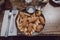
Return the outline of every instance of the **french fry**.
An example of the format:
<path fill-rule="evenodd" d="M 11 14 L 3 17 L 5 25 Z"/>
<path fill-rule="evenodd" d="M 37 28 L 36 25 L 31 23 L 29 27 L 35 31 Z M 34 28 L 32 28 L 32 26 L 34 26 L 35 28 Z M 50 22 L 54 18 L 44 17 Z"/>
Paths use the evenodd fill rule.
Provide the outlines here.
<path fill-rule="evenodd" d="M 23 12 L 20 12 L 20 17 L 24 17 L 25 16 Z"/>
<path fill-rule="evenodd" d="M 38 24 L 41 23 L 38 18 L 37 21 L 35 23 L 36 25 L 40 25 Z"/>
<path fill-rule="evenodd" d="M 29 22 L 34 22 L 39 18 L 37 17 L 33 17 L 29 19 L 28 18 Z"/>
<path fill-rule="evenodd" d="M 33 30 L 35 31 L 37 26 L 35 23 L 33 26 Z"/>
<path fill-rule="evenodd" d="M 25 14 L 24 15 L 29 16 L 31 15 L 27 13 L 23 13 Z"/>

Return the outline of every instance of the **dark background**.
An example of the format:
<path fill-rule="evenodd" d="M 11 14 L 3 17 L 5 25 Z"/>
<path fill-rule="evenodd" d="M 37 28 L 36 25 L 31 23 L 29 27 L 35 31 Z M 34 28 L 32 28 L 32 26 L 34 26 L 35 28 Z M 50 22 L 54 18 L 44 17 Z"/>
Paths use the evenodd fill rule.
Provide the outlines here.
<path fill-rule="evenodd" d="M 49 36 L 45 37 L 41 37 L 43 36 L 39 37 L 38 36 L 36 37 L 26 37 L 22 36 L 19 36 L 15 37 L 6 37 L 8 38 L 4 37 L 5 38 L 1 37 L 0 36 L 0 40 L 60 40 L 60 37 L 51 37 L 53 36 L 47 37 Z"/>

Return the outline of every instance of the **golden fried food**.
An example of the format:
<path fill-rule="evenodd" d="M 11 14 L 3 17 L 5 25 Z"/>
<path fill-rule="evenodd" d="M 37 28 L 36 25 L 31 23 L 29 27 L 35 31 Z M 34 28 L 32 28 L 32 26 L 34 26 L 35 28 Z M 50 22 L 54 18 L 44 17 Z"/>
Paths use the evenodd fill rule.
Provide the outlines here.
<path fill-rule="evenodd" d="M 37 17 L 33 17 L 28 19 L 30 23 L 31 22 L 34 22 L 39 18 Z"/>
<path fill-rule="evenodd" d="M 43 26 L 44 25 L 39 25 L 36 27 L 36 31 L 39 32 L 42 30 Z"/>
<path fill-rule="evenodd" d="M 17 18 L 17 21 L 18 29 L 26 35 L 30 35 L 28 36 L 32 35 L 33 32 L 40 32 L 42 30 L 43 26 L 44 23 L 45 25 L 45 20 L 44 19 L 41 15 L 41 11 L 37 11 L 39 12 L 34 13 L 31 15 L 27 13 L 23 12 L 20 12 Z"/>
<path fill-rule="evenodd" d="M 35 25 L 39 25 L 41 22 L 40 23 L 39 18 L 35 23 Z"/>
<path fill-rule="evenodd" d="M 24 14 L 24 15 L 29 16 L 31 16 L 29 14 L 25 13 Z"/>
<path fill-rule="evenodd" d="M 23 12 L 20 12 L 20 17 L 25 17 L 25 16 Z"/>
<path fill-rule="evenodd" d="M 45 24 L 44 18 L 41 16 L 40 15 L 40 20 L 42 24 Z"/>

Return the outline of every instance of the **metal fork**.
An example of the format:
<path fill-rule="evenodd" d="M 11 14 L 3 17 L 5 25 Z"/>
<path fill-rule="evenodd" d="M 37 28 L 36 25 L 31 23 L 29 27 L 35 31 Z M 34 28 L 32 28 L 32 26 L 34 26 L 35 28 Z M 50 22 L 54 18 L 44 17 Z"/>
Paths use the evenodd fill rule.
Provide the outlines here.
<path fill-rule="evenodd" d="M 17 11 L 13 10 L 12 11 L 13 15 L 12 13 L 13 17 L 13 21 L 16 20 L 15 19 L 16 13 L 16 12 Z M 12 33 L 14 28 L 15 27 L 11 27 L 10 33 L 11 32 Z M 12 26 L 13 26 L 14 23 L 14 22 L 13 23 Z"/>

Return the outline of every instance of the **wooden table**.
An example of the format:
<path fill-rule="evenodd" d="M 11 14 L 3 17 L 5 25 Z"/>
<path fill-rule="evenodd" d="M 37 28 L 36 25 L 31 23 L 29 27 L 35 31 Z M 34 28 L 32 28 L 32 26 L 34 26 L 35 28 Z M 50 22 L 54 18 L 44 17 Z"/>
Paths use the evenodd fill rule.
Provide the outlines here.
<path fill-rule="evenodd" d="M 60 15 L 59 17 L 60 13 L 60 7 L 54 7 L 52 6 L 48 3 L 44 9 L 43 12 L 44 17 L 45 15 L 46 22 L 45 27 L 42 33 L 45 34 L 55 34 L 59 35 L 60 33 Z"/>
<path fill-rule="evenodd" d="M 43 14 L 45 16 L 46 22 L 44 29 L 43 29 L 42 33 L 40 34 L 40 36 L 49 36 L 49 35 L 52 36 L 52 35 L 60 36 L 60 19 L 59 18 L 60 18 L 60 15 L 57 15 L 57 14 L 60 14 L 60 13 L 58 13 L 60 11 L 60 7 L 57 8 L 52 7 L 49 3 L 46 6 L 45 8 L 47 12 L 47 13 L 43 12 Z M 2 25 L 3 17 L 4 15 L 2 11 L 0 11 L 0 30 Z M 54 12 L 53 10 L 55 10 Z M 53 19 L 52 21 L 51 19 Z M 58 19 L 57 21 L 56 19 Z M 54 15 L 51 14 L 54 14 Z M 46 8 L 46 7 L 48 7 Z M 56 10 L 56 9 L 58 9 Z M 48 19 L 50 19 L 48 20 Z M 52 22 L 54 22 L 52 23 Z M 49 10 L 48 10 L 49 9 Z M 52 10 L 52 11 L 51 11 Z M 57 10 L 58 10 L 58 11 Z M 56 11 L 57 11 L 57 12 Z M 53 13 L 52 13 L 53 12 Z M 55 15 L 55 16 L 54 16 Z M 53 19 L 54 18 L 54 19 Z M 55 21 L 54 20 L 55 20 Z M 55 23 L 54 23 L 55 22 Z"/>

